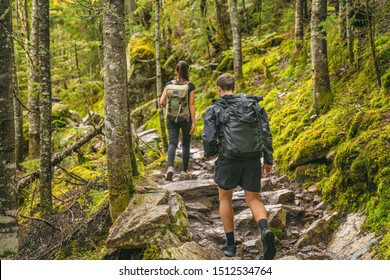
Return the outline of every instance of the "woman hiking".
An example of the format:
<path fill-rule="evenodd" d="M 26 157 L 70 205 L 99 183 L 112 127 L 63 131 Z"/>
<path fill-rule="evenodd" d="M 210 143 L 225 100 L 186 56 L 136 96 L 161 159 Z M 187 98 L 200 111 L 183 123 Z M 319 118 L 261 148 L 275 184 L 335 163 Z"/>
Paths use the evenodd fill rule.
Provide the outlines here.
<path fill-rule="evenodd" d="M 168 167 L 166 175 L 166 180 L 172 181 L 175 170 L 174 169 L 174 161 L 179 138 L 180 129 L 182 134 L 182 173 L 188 173 L 189 160 L 190 156 L 190 139 L 195 129 L 195 85 L 189 81 L 188 68 L 188 64 L 182 60 L 177 63 L 175 70 L 175 79 L 167 83 L 160 99 L 160 104 L 166 108 L 166 120 L 169 136 L 168 159 Z"/>

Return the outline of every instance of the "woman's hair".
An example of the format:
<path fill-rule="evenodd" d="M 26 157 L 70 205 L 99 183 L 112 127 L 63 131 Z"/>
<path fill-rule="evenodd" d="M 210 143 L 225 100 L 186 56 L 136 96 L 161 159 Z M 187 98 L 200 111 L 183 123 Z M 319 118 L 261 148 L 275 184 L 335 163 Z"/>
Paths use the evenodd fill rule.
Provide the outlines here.
<path fill-rule="evenodd" d="M 178 74 L 178 82 L 181 83 L 184 81 L 189 81 L 188 68 L 188 66 L 186 62 L 182 60 L 178 62 L 175 68 Z"/>

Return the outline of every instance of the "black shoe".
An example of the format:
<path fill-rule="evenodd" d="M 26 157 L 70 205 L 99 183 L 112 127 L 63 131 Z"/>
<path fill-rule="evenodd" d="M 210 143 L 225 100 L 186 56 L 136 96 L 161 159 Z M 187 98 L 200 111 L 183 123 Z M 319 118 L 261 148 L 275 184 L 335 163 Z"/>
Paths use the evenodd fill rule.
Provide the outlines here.
<path fill-rule="evenodd" d="M 269 229 L 265 229 L 262 234 L 262 238 L 264 257 L 265 260 L 272 260 L 275 256 L 276 255 L 275 238 L 273 231 L 272 233 Z"/>
<path fill-rule="evenodd" d="M 227 243 L 223 244 L 225 245 L 220 245 L 219 248 L 220 249 L 223 251 L 226 256 L 230 257 L 234 257 L 236 254 L 236 250 L 237 246 L 235 244 L 231 245 L 227 245 Z"/>

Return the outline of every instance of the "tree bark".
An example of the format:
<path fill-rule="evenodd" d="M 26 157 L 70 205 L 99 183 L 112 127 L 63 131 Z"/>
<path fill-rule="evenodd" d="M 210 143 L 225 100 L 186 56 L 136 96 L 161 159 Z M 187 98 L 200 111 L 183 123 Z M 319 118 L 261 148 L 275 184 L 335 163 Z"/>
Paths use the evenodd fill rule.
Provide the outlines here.
<path fill-rule="evenodd" d="M 134 185 L 132 176 L 131 159 L 130 153 L 129 114 L 126 86 L 127 79 L 126 62 L 126 51 L 124 19 L 124 0 L 105 0 L 103 10 L 104 67 L 104 84 L 105 134 L 107 149 L 107 172 L 111 218 L 114 221 L 127 206 L 131 195 L 134 193 Z"/>
<path fill-rule="evenodd" d="M 369 1 L 370 0 L 366 0 L 366 9 L 367 23 L 367 27 L 369 36 L 370 46 L 372 56 L 374 64 L 374 67 L 378 84 L 379 87 L 381 87 L 381 77 L 379 69 L 379 67 L 376 55 L 375 40 L 374 35 L 375 37 L 371 16 L 370 18 Z"/>
<path fill-rule="evenodd" d="M 258 20 L 258 37 L 262 36 L 261 35 L 262 19 L 262 2 L 264 1 L 260 0 L 257 0 L 257 4 Z"/>
<path fill-rule="evenodd" d="M 340 0 L 339 3 L 339 33 L 341 42 L 345 45 L 347 36 L 346 32 L 346 0 Z"/>
<path fill-rule="evenodd" d="M 249 32 L 249 21 L 248 14 L 245 1 L 246 0 L 242 0 L 243 9 L 243 13 L 245 25 L 245 31 L 248 32 Z"/>
<path fill-rule="evenodd" d="M 41 88 L 40 111 L 40 117 L 41 121 L 40 128 L 40 166 L 41 171 L 40 176 L 40 203 L 41 211 L 43 215 L 50 213 L 52 210 L 52 196 L 51 183 L 52 179 L 51 156 L 51 94 L 52 96 L 51 87 L 50 49 L 50 41 L 49 0 L 38 0 L 39 18 L 39 48 L 40 52 L 39 56 L 40 68 L 40 84 Z"/>
<path fill-rule="evenodd" d="M 166 152 L 168 148 L 168 142 L 166 132 L 165 122 L 163 113 L 163 109 L 159 102 L 162 91 L 162 78 L 161 71 L 160 52 L 161 54 L 160 47 L 160 25 L 159 21 L 160 5 L 159 0 L 155 0 L 155 37 L 156 59 L 156 102 L 159 115 L 161 134 L 161 138 L 163 146 L 164 151 Z"/>
<path fill-rule="evenodd" d="M 23 144 L 24 140 L 23 135 L 23 121 L 22 108 L 20 99 L 20 95 L 17 76 L 17 69 L 15 59 L 15 54 L 14 43 L 12 39 L 12 51 L 13 85 L 13 91 L 14 97 L 13 99 L 15 127 L 15 153 L 16 167 L 23 161 Z"/>
<path fill-rule="evenodd" d="M 295 15 L 295 51 L 298 52 L 302 49 L 304 37 L 303 17 L 303 0 L 296 0 Z"/>
<path fill-rule="evenodd" d="M 232 30 L 233 42 L 233 56 L 234 72 L 234 76 L 238 90 L 242 85 L 243 80 L 242 65 L 242 58 L 241 39 L 241 35 L 239 23 L 239 17 L 237 9 L 237 0 L 229 0 L 230 12 L 230 18 Z"/>
<path fill-rule="evenodd" d="M 229 16 L 227 12 L 228 10 L 227 0 L 215 0 L 216 10 L 216 14 L 218 26 L 218 32 L 222 39 L 223 47 L 225 50 L 229 48 L 231 39 L 228 30 L 230 29 L 229 22 Z"/>
<path fill-rule="evenodd" d="M 352 0 L 346 0 L 346 13 L 347 17 L 346 22 L 346 34 L 347 38 L 348 54 L 350 65 L 354 65 L 355 61 L 354 54 L 354 38 L 352 30 L 352 22 L 349 16 L 351 12 L 352 8 Z"/>
<path fill-rule="evenodd" d="M 333 97 L 330 85 L 327 56 L 327 49 L 326 34 L 322 28 L 321 23 L 326 20 L 327 12 L 327 0 L 313 0 L 312 5 L 311 30 L 311 54 L 312 60 L 313 82 L 313 91 L 314 97 L 313 106 L 313 110 L 316 115 L 327 111 L 331 102 Z"/>
<path fill-rule="evenodd" d="M 29 52 L 28 59 L 29 76 L 28 87 L 28 105 L 30 112 L 28 113 L 29 127 L 29 155 L 30 159 L 38 158 L 40 155 L 40 110 L 39 106 L 40 102 L 39 79 L 39 23 L 38 4 L 38 0 L 33 0 L 32 5 L 31 32 L 30 43 L 29 41 L 28 48 Z"/>
<path fill-rule="evenodd" d="M 11 37 L 12 31 L 12 12 L 10 0 L 2 0 L 0 3 L 0 93 L 0 259 L 16 259 L 18 252 L 18 241 L 17 204 L 16 179 L 15 148 L 15 131 L 13 97 L 13 80 L 12 75 L 13 71 L 12 60 L 12 41 Z"/>

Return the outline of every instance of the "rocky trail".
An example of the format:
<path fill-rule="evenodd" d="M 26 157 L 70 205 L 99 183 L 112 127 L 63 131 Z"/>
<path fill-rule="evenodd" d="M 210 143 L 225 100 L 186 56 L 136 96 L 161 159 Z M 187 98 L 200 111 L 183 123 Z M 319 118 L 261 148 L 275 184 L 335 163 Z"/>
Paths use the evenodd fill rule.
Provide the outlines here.
<path fill-rule="evenodd" d="M 172 182 L 164 180 L 163 171 L 155 171 L 151 174 L 156 186 L 145 188 L 142 199 L 147 199 L 149 203 L 139 203 L 128 208 L 112 227 L 106 246 L 117 250 L 147 247 L 144 254 L 152 254 L 152 258 L 165 259 L 222 259 L 226 258 L 217 247 L 224 242 L 224 234 L 218 211 L 218 190 L 212 178 L 216 160 L 204 160 L 202 149 L 191 147 L 190 174 L 181 174 L 177 169 Z M 369 246 L 376 241 L 373 234 L 360 233 L 365 216 L 361 213 L 351 214 L 347 217 L 342 218 L 336 213 L 329 211 L 321 200 L 314 185 L 306 190 L 296 184 L 290 183 L 288 177 L 275 174 L 268 178 L 263 178 L 261 195 L 267 211 L 269 223 L 276 235 L 277 254 L 275 259 L 314 259 L 318 260 L 331 259 L 370 259 Z M 233 203 L 236 241 L 238 245 L 237 259 L 251 260 L 262 259 L 262 246 L 259 236 L 260 232 L 245 202 L 243 189 L 237 188 L 233 196 Z M 185 207 L 184 221 L 176 217 L 180 216 Z M 181 149 L 177 149 L 177 160 L 181 159 Z M 159 244 L 150 247 L 150 240 L 155 240 L 151 244 Z"/>

